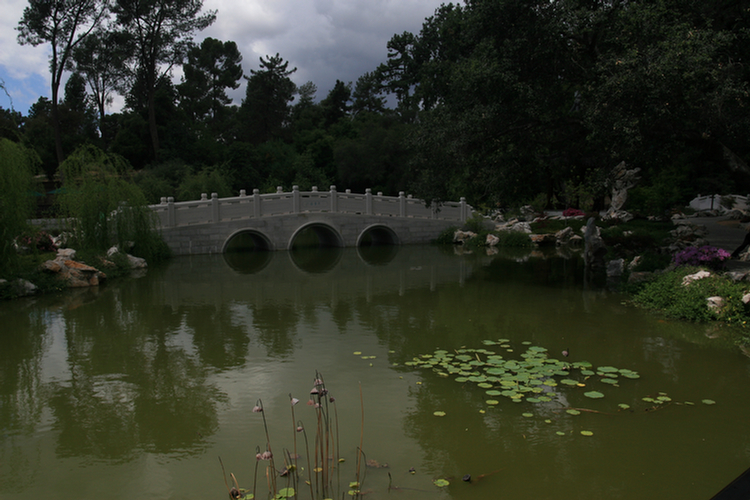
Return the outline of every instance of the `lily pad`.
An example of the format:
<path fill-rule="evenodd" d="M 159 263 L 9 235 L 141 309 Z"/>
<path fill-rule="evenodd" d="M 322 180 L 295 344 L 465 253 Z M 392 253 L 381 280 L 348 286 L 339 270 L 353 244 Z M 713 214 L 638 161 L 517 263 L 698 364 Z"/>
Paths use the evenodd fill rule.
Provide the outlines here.
<path fill-rule="evenodd" d="M 444 479 L 438 479 L 434 481 L 434 484 L 439 487 L 445 487 L 449 485 L 450 483 L 450 482 Z"/>
<path fill-rule="evenodd" d="M 717 403 L 713 400 L 709 399 L 703 399 L 701 402 L 704 404 L 709 405 L 713 405 Z"/>
<path fill-rule="evenodd" d="M 621 403 L 617 406 L 621 409 L 626 410 L 630 408 L 630 405 L 623 403 Z"/>
<path fill-rule="evenodd" d="M 592 399 L 596 399 L 603 398 L 604 394 L 600 392 L 596 391 L 589 391 L 584 393 L 584 397 L 585 396 Z"/>
<path fill-rule="evenodd" d="M 585 436 L 593 436 L 593 431 L 583 430 L 579 432 Z"/>
<path fill-rule="evenodd" d="M 617 385 L 618 383 L 619 382 L 615 379 L 605 377 L 601 379 L 601 382 L 613 385 Z"/>
<path fill-rule="evenodd" d="M 447 414 L 443 411 L 437 411 L 433 412 L 434 417 L 435 416 L 442 417 L 446 415 Z"/>
<path fill-rule="evenodd" d="M 561 436 L 565 436 L 565 433 L 561 431 L 556 431 L 556 435 Z"/>
<path fill-rule="evenodd" d="M 565 412 L 571 415 L 579 415 L 582 413 L 578 410 L 574 409 L 569 409 Z"/>
<path fill-rule="evenodd" d="M 533 413 L 523 413 L 522 416 L 526 418 L 530 418 L 534 416 Z"/>
<path fill-rule="evenodd" d="M 616 368 L 611 366 L 601 366 L 603 367 L 598 367 L 597 370 L 598 372 L 607 373 L 616 373 L 620 371 Z"/>

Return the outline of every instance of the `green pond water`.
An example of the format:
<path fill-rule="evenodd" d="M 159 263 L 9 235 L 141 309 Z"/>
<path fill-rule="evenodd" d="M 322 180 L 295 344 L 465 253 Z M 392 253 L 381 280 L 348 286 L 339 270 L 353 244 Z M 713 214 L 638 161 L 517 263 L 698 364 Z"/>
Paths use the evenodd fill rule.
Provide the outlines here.
<path fill-rule="evenodd" d="M 731 342 L 730 332 L 718 327 L 668 321 L 628 305 L 624 296 L 585 283 L 581 260 L 541 254 L 459 255 L 432 247 L 386 247 L 184 257 L 137 278 L 91 289 L 0 304 L 0 499 L 228 499 L 219 458 L 243 488 L 253 489 L 257 449 L 266 450 L 265 418 L 278 470 L 284 449 L 299 453 L 299 498 L 311 498 L 304 480 L 315 474 L 307 464 L 303 435 L 293 430 L 302 421 L 312 451 L 318 410 L 306 404 L 317 372 L 322 374 L 338 419 L 337 452 L 333 459 L 331 498 L 348 498 L 349 482 L 355 480 L 358 446 L 375 467 L 361 467 L 363 498 L 448 499 L 709 499 L 750 466 L 750 360 Z M 509 360 L 552 368 L 556 373 L 523 375 Z M 256 498 L 267 498 L 266 461 L 258 462 Z M 290 395 L 301 400 L 291 415 Z M 605 396 L 594 400 L 583 393 L 595 391 Z M 251 411 L 260 398 L 264 414 Z M 277 478 L 278 489 L 289 486 L 286 478 Z"/>

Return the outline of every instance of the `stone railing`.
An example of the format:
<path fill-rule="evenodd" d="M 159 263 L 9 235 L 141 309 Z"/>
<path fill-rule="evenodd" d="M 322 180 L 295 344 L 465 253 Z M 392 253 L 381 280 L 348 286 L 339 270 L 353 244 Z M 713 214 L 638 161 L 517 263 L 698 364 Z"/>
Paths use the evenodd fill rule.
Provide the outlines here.
<path fill-rule="evenodd" d="M 444 202 L 437 206 L 426 207 L 424 202 L 400 191 L 399 196 L 385 196 L 381 193 L 372 194 L 370 188 L 363 194 L 355 194 L 347 190 L 343 193 L 336 191 L 336 186 L 331 186 L 329 191 L 318 191 L 316 186 L 310 191 L 299 191 L 298 186 L 293 186 L 292 192 L 283 192 L 279 186 L 276 193 L 262 194 L 256 188 L 249 197 L 243 189 L 238 197 L 219 198 L 215 192 L 209 199 L 204 193 L 199 201 L 175 202 L 172 197 L 162 198 L 160 204 L 151 206 L 159 218 L 163 227 L 171 227 L 274 216 L 308 213 L 323 213 L 401 217 L 419 219 L 429 219 L 450 220 L 463 223 L 471 216 L 472 210 L 463 197 L 459 202 Z"/>

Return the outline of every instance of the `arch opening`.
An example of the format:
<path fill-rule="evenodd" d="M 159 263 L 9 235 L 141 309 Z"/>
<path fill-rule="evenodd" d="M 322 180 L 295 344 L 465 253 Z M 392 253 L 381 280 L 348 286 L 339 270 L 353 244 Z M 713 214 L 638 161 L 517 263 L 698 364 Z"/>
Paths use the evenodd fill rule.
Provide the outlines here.
<path fill-rule="evenodd" d="M 360 235 L 357 242 L 357 247 L 391 246 L 400 244 L 399 238 L 391 228 L 383 225 L 376 225 L 366 228 Z"/>
<path fill-rule="evenodd" d="M 250 230 L 242 230 L 230 236 L 225 243 L 222 253 L 225 261 L 229 267 L 240 274 L 253 274 L 258 272 L 266 267 L 272 259 L 272 246 L 269 240 L 263 234 Z"/>
<path fill-rule="evenodd" d="M 298 229 L 292 236 L 289 246 L 290 250 L 331 247 L 341 248 L 345 246 L 340 234 L 328 225 L 317 223 L 312 223 L 304 226 Z"/>
<path fill-rule="evenodd" d="M 370 265 L 384 265 L 393 260 L 398 252 L 400 243 L 397 234 L 390 228 L 383 225 L 377 225 L 366 228 L 360 235 L 357 242 L 357 250 L 358 254 L 363 261 Z"/>
<path fill-rule="evenodd" d="M 223 253 L 247 252 L 258 251 L 269 251 L 273 249 L 271 242 L 262 234 L 256 231 L 250 230 L 241 230 L 231 235 L 224 244 Z"/>

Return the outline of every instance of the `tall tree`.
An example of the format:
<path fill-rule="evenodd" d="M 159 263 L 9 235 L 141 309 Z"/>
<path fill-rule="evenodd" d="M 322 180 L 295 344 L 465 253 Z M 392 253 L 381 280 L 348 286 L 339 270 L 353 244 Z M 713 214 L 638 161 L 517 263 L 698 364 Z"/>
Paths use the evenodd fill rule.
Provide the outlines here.
<path fill-rule="evenodd" d="M 181 98 L 181 105 L 192 119 L 201 122 L 206 122 L 211 125 L 212 132 L 217 133 L 216 124 L 226 118 L 226 107 L 233 101 L 227 96 L 226 89 L 235 89 L 239 87 L 239 81 L 243 74 L 241 65 L 242 57 L 235 42 L 231 41 L 224 42 L 210 37 L 203 40 L 200 46 L 191 45 L 187 55 L 187 61 L 183 68 L 184 72 L 183 81 L 177 88 Z"/>
<path fill-rule="evenodd" d="M 18 40 L 21 45 L 29 44 L 36 46 L 48 42 L 51 47 L 50 63 L 51 83 L 51 106 L 57 161 L 62 164 L 64 156 L 58 106 L 59 102 L 59 89 L 66 69 L 73 56 L 73 50 L 95 30 L 97 29 L 108 13 L 107 2 L 100 0 L 29 0 L 29 5 L 25 8 L 17 29 L 19 33 Z"/>
<path fill-rule="evenodd" d="M 173 67 L 183 62 L 190 42 L 195 32 L 204 29 L 213 23 L 216 17 L 215 10 L 201 14 L 203 0 L 116 0 L 115 10 L 120 27 L 132 36 L 135 50 L 135 67 L 133 73 L 140 81 L 144 92 L 148 113 L 149 128 L 154 157 L 158 154 L 160 146 L 157 123 L 155 98 L 160 79 L 170 74 Z"/>
<path fill-rule="evenodd" d="M 251 70 L 251 77 L 245 76 L 247 83 L 246 96 L 242 103 L 240 110 L 240 118 L 244 123 L 244 134 L 249 142 L 256 143 L 262 143 L 275 138 L 280 138 L 289 118 L 290 112 L 290 103 L 294 98 L 296 86 L 289 77 L 297 68 L 288 69 L 289 62 L 283 60 L 278 53 L 274 56 L 260 59 L 260 70 Z"/>
<path fill-rule="evenodd" d="M 349 103 L 351 100 L 351 84 L 345 84 L 337 79 L 335 84 L 325 99 L 320 102 L 323 109 L 324 120 L 323 127 L 328 128 L 343 118 L 347 116 L 351 110 Z"/>
<path fill-rule="evenodd" d="M 127 63 L 132 57 L 131 37 L 126 33 L 119 31 L 100 29 L 90 35 L 74 50 L 75 69 L 84 76 L 91 91 L 99 116 L 99 127 L 103 138 L 108 142 L 109 137 L 105 130 L 105 117 L 106 107 L 112 103 L 114 92 L 125 93 L 125 86 L 127 79 Z"/>

